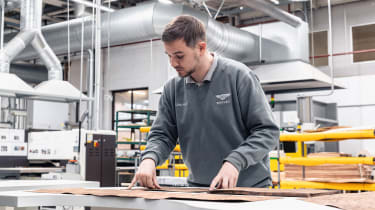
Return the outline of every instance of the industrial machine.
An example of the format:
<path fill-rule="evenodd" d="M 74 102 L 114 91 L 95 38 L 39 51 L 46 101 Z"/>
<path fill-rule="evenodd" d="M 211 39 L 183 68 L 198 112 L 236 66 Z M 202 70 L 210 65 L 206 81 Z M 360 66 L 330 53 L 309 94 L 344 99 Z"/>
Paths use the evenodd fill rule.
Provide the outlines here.
<path fill-rule="evenodd" d="M 70 160 L 74 160 L 79 167 L 78 171 L 82 180 L 95 181 L 100 181 L 101 186 L 115 186 L 116 149 L 115 132 L 113 131 L 91 131 L 83 129 L 75 129 L 67 131 L 54 131 L 32 132 L 29 133 L 27 158 L 29 162 L 42 161 L 66 163 L 64 165 Z"/>
<path fill-rule="evenodd" d="M 25 131 L 21 129 L 0 129 L 0 167 L 6 167 L 25 166 L 28 164 L 27 157 L 27 143 L 25 143 Z"/>

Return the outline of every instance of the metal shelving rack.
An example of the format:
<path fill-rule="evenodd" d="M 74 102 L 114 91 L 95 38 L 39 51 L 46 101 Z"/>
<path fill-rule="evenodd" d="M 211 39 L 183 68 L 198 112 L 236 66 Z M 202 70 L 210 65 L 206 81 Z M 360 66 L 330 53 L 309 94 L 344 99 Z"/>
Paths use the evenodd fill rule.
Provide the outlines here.
<path fill-rule="evenodd" d="M 140 127 L 151 126 L 151 116 L 155 116 L 156 115 L 156 111 L 152 110 L 122 110 L 116 112 L 115 126 L 117 145 L 122 144 L 134 145 L 138 145 L 139 147 L 142 145 L 146 145 L 146 142 L 138 141 L 118 141 L 118 133 L 120 128 L 138 129 L 142 129 Z M 144 124 L 137 124 L 123 125 L 119 125 L 120 120 L 119 117 L 120 113 L 136 114 L 140 114 L 145 115 L 146 123 Z M 117 158 L 118 161 L 134 161 L 134 158 Z"/>

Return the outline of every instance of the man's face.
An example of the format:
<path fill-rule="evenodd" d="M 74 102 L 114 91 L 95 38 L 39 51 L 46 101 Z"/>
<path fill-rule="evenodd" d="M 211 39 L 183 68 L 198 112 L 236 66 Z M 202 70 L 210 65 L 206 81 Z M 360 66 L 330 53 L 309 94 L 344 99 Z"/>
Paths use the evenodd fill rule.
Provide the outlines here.
<path fill-rule="evenodd" d="M 169 57 L 171 66 L 175 68 L 180 77 L 186 77 L 192 75 L 195 71 L 196 73 L 196 69 L 200 62 L 200 50 L 199 45 L 193 48 L 187 46 L 184 40 L 182 39 L 178 39 L 180 40 L 171 41 L 173 42 L 164 43 L 164 48 L 165 46 L 166 53 Z"/>

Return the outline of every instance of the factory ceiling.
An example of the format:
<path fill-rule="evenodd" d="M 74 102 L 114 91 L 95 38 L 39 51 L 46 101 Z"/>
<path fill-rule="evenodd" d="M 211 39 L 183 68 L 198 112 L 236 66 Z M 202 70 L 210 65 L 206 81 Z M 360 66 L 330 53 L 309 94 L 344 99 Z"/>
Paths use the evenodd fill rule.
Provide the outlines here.
<path fill-rule="evenodd" d="M 247 7 L 242 4 L 240 0 L 170 0 L 176 3 L 182 3 L 211 14 L 213 18 L 216 14 L 218 20 L 227 23 L 229 22 L 233 25 L 240 25 L 253 24 L 271 19 L 261 12 Z M 69 19 L 75 19 L 75 10 L 77 9 L 73 0 L 43 0 L 44 6 L 42 20 L 43 18 L 43 25 L 47 25 L 65 21 L 68 19 L 68 11 L 69 13 Z M 303 9 L 310 9 L 310 0 L 265 0 L 273 3 L 285 10 L 300 16 L 303 17 Z M 11 8 L 6 10 L 4 19 L 5 23 L 5 33 L 11 33 L 19 30 L 20 20 L 20 8 Z M 112 8 L 116 10 L 118 9 L 135 6 L 142 3 L 153 1 L 155 0 L 104 0 L 103 4 L 107 6 L 110 4 Z M 327 5 L 327 0 L 312 0 L 312 8 L 314 9 L 328 6 Z M 331 0 L 332 5 L 346 4 L 360 0 Z M 86 14 L 91 12 L 91 8 L 86 8 Z M 18 0 L 8 0 L 8 2 L 15 2 Z"/>

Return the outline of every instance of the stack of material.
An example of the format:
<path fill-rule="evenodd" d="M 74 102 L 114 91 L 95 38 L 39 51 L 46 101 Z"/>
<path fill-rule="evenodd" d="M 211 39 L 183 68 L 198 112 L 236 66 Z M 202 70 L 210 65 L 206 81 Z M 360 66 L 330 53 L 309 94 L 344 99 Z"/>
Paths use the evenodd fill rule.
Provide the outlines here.
<path fill-rule="evenodd" d="M 328 164 L 313 166 L 304 166 L 305 170 L 305 178 L 303 179 L 303 166 L 299 165 L 287 164 L 285 167 L 285 179 L 292 180 L 303 180 L 308 181 L 327 182 L 341 183 L 352 182 L 361 182 L 374 183 L 371 176 L 372 166 L 368 165 L 358 164 Z M 309 157 L 349 157 L 345 154 L 335 153 L 325 153 L 321 154 L 317 153 L 315 154 L 309 155 Z"/>

